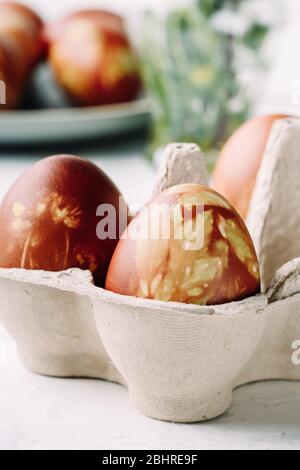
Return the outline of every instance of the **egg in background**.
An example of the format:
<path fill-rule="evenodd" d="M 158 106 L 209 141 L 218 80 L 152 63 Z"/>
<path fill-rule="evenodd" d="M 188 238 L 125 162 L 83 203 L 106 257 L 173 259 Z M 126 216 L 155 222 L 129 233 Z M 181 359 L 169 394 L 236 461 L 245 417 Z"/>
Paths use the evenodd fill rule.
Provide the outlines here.
<path fill-rule="evenodd" d="M 256 117 L 248 121 L 237 130 L 229 139 L 223 148 L 217 161 L 212 178 L 212 188 L 223 195 L 236 209 L 243 219 L 246 219 L 249 207 L 251 196 L 256 183 L 256 179 L 273 124 L 278 120 L 289 116 L 279 114 Z"/>

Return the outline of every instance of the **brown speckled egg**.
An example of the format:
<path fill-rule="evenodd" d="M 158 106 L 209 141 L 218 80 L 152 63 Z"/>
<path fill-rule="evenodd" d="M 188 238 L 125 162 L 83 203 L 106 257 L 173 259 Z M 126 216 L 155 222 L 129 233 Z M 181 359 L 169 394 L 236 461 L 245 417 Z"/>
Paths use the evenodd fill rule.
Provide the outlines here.
<path fill-rule="evenodd" d="M 96 214 L 97 207 L 102 204 L 112 204 L 115 208 L 118 215 L 120 193 L 110 179 L 93 163 L 79 157 L 66 155 L 58 155 L 41 160 L 26 171 L 18 178 L 6 195 L 0 207 L 0 267 L 7 268 L 22 268 L 38 270 L 59 271 L 74 267 L 91 270 L 96 284 L 100 286 L 104 285 L 108 267 L 118 239 L 99 239 L 96 232 L 97 226 L 101 219 Z M 125 203 L 121 210 L 127 211 Z M 117 236 L 119 221 L 117 220 Z"/>
<path fill-rule="evenodd" d="M 288 117 L 285 115 L 276 114 L 257 117 L 248 121 L 238 129 L 226 143 L 218 159 L 212 178 L 212 187 L 226 197 L 244 219 L 247 217 L 251 196 L 256 182 L 256 178 L 269 137 L 273 125 L 276 120 Z"/>
<path fill-rule="evenodd" d="M 260 290 L 260 280 L 258 260 L 252 241 L 244 222 L 232 206 L 220 195 L 209 188 L 194 184 L 186 184 L 173 187 L 154 198 L 135 218 L 128 226 L 116 249 L 110 265 L 106 282 L 106 289 L 122 295 L 165 301 L 175 301 L 189 304 L 210 305 L 239 300 L 257 294 Z M 163 226 L 170 226 L 169 234 L 163 230 Z M 161 212 L 161 218 L 154 215 Z"/>

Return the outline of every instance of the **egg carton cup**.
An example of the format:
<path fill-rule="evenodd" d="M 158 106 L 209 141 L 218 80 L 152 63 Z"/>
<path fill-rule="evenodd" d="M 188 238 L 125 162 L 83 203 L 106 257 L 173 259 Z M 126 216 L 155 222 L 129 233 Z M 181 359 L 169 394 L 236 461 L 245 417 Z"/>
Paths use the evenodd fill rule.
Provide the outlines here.
<path fill-rule="evenodd" d="M 263 280 L 263 293 L 243 301 L 208 307 L 150 300 L 121 296 L 94 286 L 91 274 L 77 269 L 56 273 L 11 269 L 0 269 L 0 319 L 16 342 L 21 360 L 27 368 L 37 373 L 59 377 L 85 377 L 109 380 L 127 386 L 133 402 L 141 413 L 156 419 L 178 422 L 204 421 L 221 415 L 231 407 L 233 391 L 236 387 L 255 381 L 277 379 L 300 380 L 300 367 L 293 359 L 296 341 L 300 339 L 300 259 L 293 255 L 300 252 L 300 237 L 296 238 L 300 217 L 300 209 L 288 197 L 300 198 L 300 186 L 297 182 L 297 146 L 300 150 L 300 127 L 296 120 L 285 119 L 274 126 L 253 195 L 248 219 L 260 258 Z M 207 182 L 207 173 L 203 165 L 203 156 L 196 146 L 176 144 L 168 147 L 155 189 L 156 193 L 178 182 Z M 280 213 L 292 210 L 296 210 L 283 218 L 286 227 L 281 226 Z M 285 238 L 287 246 L 284 252 L 281 237 Z M 277 193 L 279 186 L 281 193 L 282 200 Z M 275 246 L 272 252 L 272 238 Z"/>

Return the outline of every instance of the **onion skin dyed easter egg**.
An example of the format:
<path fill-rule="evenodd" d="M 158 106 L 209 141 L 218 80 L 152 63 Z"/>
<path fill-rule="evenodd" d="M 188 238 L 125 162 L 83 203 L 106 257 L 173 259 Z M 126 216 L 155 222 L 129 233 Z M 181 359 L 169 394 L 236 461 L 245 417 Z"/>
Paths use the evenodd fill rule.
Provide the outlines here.
<path fill-rule="evenodd" d="M 19 104 L 28 78 L 34 67 L 42 57 L 45 51 L 42 38 L 43 22 L 35 12 L 29 8 L 21 4 L 14 2 L 0 2 L 0 78 L 5 84 L 6 88 L 5 105 L 2 103 L 0 107 L 0 111 L 16 108 Z"/>
<path fill-rule="evenodd" d="M 57 155 L 39 161 L 23 173 L 16 181 L 6 195 L 0 207 L 0 268 L 20 268 L 51 271 L 60 271 L 75 267 L 92 271 L 96 285 L 103 286 L 111 258 L 118 241 L 118 219 L 115 239 L 99 239 L 97 233 L 97 225 L 100 219 L 96 214 L 97 208 L 102 204 L 111 204 L 115 209 L 118 218 L 120 193 L 110 179 L 95 165 L 89 161 L 79 157 L 68 155 Z M 121 210 L 128 211 L 125 203 Z"/>
<path fill-rule="evenodd" d="M 141 81 L 138 69 L 138 62 L 125 31 L 122 18 L 112 13 L 104 11 L 90 10 L 72 14 L 56 24 L 49 26 L 45 33 L 49 46 L 49 61 L 57 82 L 75 104 L 85 106 L 92 106 L 125 102 L 133 100 L 137 97 L 141 87 Z"/>
<path fill-rule="evenodd" d="M 226 197 L 239 213 L 245 221 L 249 207 L 251 196 L 256 183 L 256 179 L 273 124 L 279 119 L 285 118 L 289 116 L 277 114 L 257 117 L 248 121 L 237 130 L 226 143 L 218 159 L 212 178 L 212 188 Z"/>
<path fill-rule="evenodd" d="M 185 184 L 172 187 L 155 197 L 130 223 L 118 244 L 110 265 L 106 282 L 106 289 L 119 294 L 155 300 L 180 302 L 188 304 L 213 305 L 240 300 L 257 294 L 260 290 L 260 280 L 258 260 L 252 241 L 244 222 L 232 206 L 220 195 L 209 188 L 195 184 Z M 169 225 L 168 237 L 161 228 L 168 219 Z M 158 207 L 163 216 L 159 219 L 153 216 Z M 160 228 L 153 230 L 153 224 Z"/>

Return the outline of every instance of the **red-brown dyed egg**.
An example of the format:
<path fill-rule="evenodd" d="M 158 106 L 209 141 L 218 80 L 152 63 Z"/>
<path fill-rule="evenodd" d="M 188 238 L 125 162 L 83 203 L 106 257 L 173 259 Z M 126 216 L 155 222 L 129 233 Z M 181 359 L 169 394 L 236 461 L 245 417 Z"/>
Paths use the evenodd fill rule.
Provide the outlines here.
<path fill-rule="evenodd" d="M 43 25 L 42 21 L 34 11 L 21 4 L 14 2 L 0 2 L 0 79 L 4 81 L 6 85 L 6 106 L 0 106 L 0 110 L 16 107 L 19 103 L 27 79 L 34 66 L 41 57 L 44 51 L 43 42 L 41 38 Z M 2 59 L 6 56 L 5 60 Z"/>
<path fill-rule="evenodd" d="M 73 13 L 66 17 L 54 22 L 46 24 L 43 32 L 45 40 L 50 44 L 59 39 L 62 34 L 67 23 L 73 20 L 78 19 L 85 19 L 93 22 L 93 23 L 98 25 L 98 27 L 102 29 L 113 30 L 117 32 L 125 34 L 125 28 L 123 18 L 115 13 L 103 10 L 91 10 L 86 10 L 80 11 Z"/>
<path fill-rule="evenodd" d="M 49 41 L 49 58 L 56 80 L 75 103 L 80 105 L 89 106 L 122 102 L 133 100 L 139 92 L 141 84 L 136 58 L 125 32 L 122 19 L 118 16 L 109 12 L 88 10 L 76 13 L 49 27 L 45 34 Z"/>
<path fill-rule="evenodd" d="M 244 219 L 247 217 L 251 196 L 256 182 L 256 178 L 269 137 L 271 129 L 275 121 L 288 116 L 277 114 L 258 117 L 252 119 L 248 121 L 235 132 L 225 145 L 218 159 L 212 178 L 212 188 L 226 197 Z"/>
<path fill-rule="evenodd" d="M 1 86 L 1 96 L 0 111 L 7 109 L 14 108 L 17 106 L 20 94 L 19 86 L 15 79 L 14 66 L 12 58 L 7 49 L 4 43 L 1 42 L 1 36 L 0 38 L 0 79 L 2 83 Z"/>
<path fill-rule="evenodd" d="M 128 226 L 116 249 L 109 268 L 105 288 L 118 294 L 165 301 L 175 301 L 189 304 L 210 305 L 240 300 L 258 293 L 260 289 L 259 265 L 251 238 L 243 221 L 231 205 L 220 195 L 209 188 L 194 184 L 186 184 L 173 187 L 154 198 L 135 218 Z M 163 231 L 163 227 L 170 227 L 169 233 Z M 162 214 L 161 218 L 156 216 Z"/>
<path fill-rule="evenodd" d="M 111 204 L 116 210 L 116 234 L 118 239 L 119 221 L 119 201 L 120 193 L 113 183 L 98 167 L 91 162 L 76 156 L 58 155 L 41 160 L 26 171 L 18 178 L 6 195 L 0 207 L 0 267 L 7 268 L 22 268 L 38 270 L 59 271 L 74 267 L 92 270 L 96 285 L 103 286 L 110 260 L 118 241 L 117 239 L 99 239 L 96 232 L 97 226 L 101 219 L 95 213 L 100 204 Z M 125 220 L 127 208 L 124 203 L 121 207 Z"/>

